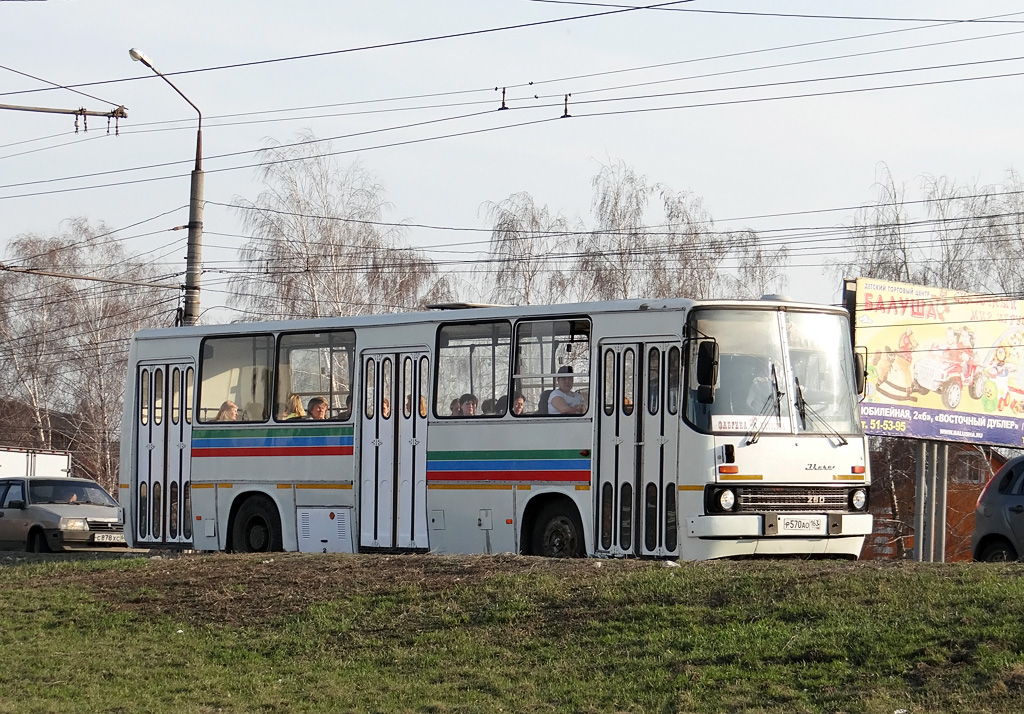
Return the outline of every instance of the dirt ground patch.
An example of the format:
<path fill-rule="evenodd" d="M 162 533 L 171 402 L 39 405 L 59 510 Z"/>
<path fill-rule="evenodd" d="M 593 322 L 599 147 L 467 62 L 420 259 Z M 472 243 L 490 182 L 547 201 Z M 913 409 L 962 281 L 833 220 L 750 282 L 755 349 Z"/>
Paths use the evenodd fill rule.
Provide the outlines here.
<path fill-rule="evenodd" d="M 375 595 L 412 587 L 424 592 L 434 592 L 459 585 L 479 583 L 500 574 L 544 573 L 558 577 L 578 577 L 602 567 L 602 561 L 556 560 L 522 556 L 342 555 L 276 553 L 265 555 L 194 554 L 147 557 L 144 565 L 123 570 L 66 570 L 59 575 L 63 584 L 83 588 L 120 610 L 170 615 L 184 622 L 199 624 L 220 623 L 228 626 L 261 624 L 282 616 L 300 613 L 317 604 L 342 597 Z M 634 561 L 615 561 L 614 567 L 622 569 L 657 567 L 657 563 Z M 54 575 L 42 576 L 52 585 Z"/>

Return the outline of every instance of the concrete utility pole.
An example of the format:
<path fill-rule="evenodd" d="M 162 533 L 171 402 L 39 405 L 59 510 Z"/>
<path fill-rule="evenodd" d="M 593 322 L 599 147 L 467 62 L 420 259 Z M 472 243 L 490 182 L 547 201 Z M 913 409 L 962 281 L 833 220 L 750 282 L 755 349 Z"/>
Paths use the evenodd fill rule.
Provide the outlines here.
<path fill-rule="evenodd" d="M 202 114 L 198 107 L 171 82 L 167 77 L 154 67 L 150 58 L 132 47 L 128 52 L 133 61 L 140 61 L 171 86 L 199 115 L 196 146 L 195 165 L 191 178 L 190 204 L 188 230 L 183 325 L 190 326 L 197 324 L 199 312 L 199 301 L 203 221 L 203 197 L 204 177 L 202 169 Z"/>

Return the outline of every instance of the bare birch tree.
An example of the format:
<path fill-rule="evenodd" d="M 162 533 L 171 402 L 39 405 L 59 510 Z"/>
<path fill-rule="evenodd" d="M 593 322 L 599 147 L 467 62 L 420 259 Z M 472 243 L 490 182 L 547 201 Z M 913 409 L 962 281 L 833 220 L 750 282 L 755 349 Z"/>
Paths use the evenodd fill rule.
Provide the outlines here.
<path fill-rule="evenodd" d="M 546 206 L 537 206 L 528 193 L 519 192 L 498 203 L 485 203 L 485 209 L 492 226 L 488 260 L 484 265 L 484 284 L 490 284 L 489 299 L 494 302 L 516 304 L 551 304 L 571 299 L 570 284 L 573 278 L 566 270 L 567 261 L 559 257 L 575 243 L 567 221 L 562 215 L 552 215 Z"/>
<path fill-rule="evenodd" d="M 340 170 L 330 156 L 330 145 L 304 133 L 299 143 L 286 146 L 273 142 L 263 152 L 258 175 L 266 186 L 254 202 L 237 196 L 234 201 L 251 236 L 240 252 L 249 269 L 231 280 L 233 293 L 228 302 L 258 320 L 361 314 L 409 309 L 446 296 L 450 288 L 439 278 L 435 265 L 420 252 L 401 246 L 401 227 L 384 223 L 384 213 L 388 208 L 383 187 L 356 163 Z"/>
<path fill-rule="evenodd" d="M 645 265 L 650 249 L 649 229 L 645 219 L 650 198 L 656 189 L 622 162 L 609 166 L 603 166 L 591 182 L 594 190 L 593 209 L 597 224 L 593 230 L 581 235 L 578 250 L 580 256 L 576 276 L 578 292 L 584 300 L 596 299 L 601 300 L 647 296 Z"/>
<path fill-rule="evenodd" d="M 84 218 L 66 221 L 61 232 L 51 236 L 22 234 L 9 243 L 6 264 L 15 270 L 0 273 L 0 353 L 2 393 L 26 406 L 33 422 L 33 443 L 20 446 L 53 449 L 57 414 L 61 429 L 67 429 L 75 461 L 109 490 L 116 482 L 118 445 L 129 340 L 134 331 L 146 325 L 171 324 L 179 293 L 117 283 L 73 280 L 58 276 L 17 272 L 25 269 L 67 275 L 85 275 L 116 281 L 152 282 L 155 270 L 132 259 L 102 223 L 93 228 Z"/>
<path fill-rule="evenodd" d="M 983 243 L 986 269 L 993 283 L 993 290 L 1015 296 L 1024 295 L 1024 182 L 1018 172 L 1010 170 L 1005 183 L 994 190 L 987 203 L 988 211 L 985 219 L 986 231 Z"/>
<path fill-rule="evenodd" d="M 852 258 L 835 264 L 840 277 L 870 276 L 874 278 L 899 282 L 923 282 L 926 272 L 921 263 L 921 256 L 914 246 L 913 233 L 907 227 L 909 220 L 905 207 L 905 185 L 897 185 L 887 166 L 882 166 L 882 175 L 875 185 L 877 196 L 876 202 L 860 210 L 848 232 L 851 244 Z"/>
<path fill-rule="evenodd" d="M 923 281 L 929 284 L 964 291 L 978 291 L 986 288 L 988 270 L 979 259 L 984 255 L 984 243 L 989 229 L 986 217 L 990 212 L 988 192 L 976 186 L 960 185 L 945 177 L 926 176 L 924 180 L 926 209 L 930 220 L 930 244 L 926 250 Z"/>

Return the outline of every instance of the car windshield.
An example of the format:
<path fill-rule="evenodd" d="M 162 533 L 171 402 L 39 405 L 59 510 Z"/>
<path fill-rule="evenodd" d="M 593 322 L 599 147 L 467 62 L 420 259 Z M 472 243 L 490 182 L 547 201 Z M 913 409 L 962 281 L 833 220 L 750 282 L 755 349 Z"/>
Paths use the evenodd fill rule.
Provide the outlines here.
<path fill-rule="evenodd" d="M 63 479 L 45 479 L 29 481 L 29 502 L 34 505 L 47 504 L 89 504 L 111 506 L 117 506 L 116 501 L 110 496 L 97 484 L 88 482 L 74 481 Z"/>

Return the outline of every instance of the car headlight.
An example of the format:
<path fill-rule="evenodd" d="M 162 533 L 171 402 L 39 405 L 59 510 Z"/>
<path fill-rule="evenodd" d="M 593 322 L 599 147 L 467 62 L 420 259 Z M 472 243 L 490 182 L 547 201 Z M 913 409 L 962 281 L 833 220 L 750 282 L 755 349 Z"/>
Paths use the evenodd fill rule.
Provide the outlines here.
<path fill-rule="evenodd" d="M 59 529 L 69 531 L 89 531 L 88 521 L 84 518 L 80 518 L 62 517 L 59 522 Z"/>
<path fill-rule="evenodd" d="M 850 495 L 850 503 L 853 509 L 857 511 L 863 510 L 866 508 L 868 499 L 866 489 L 860 488 L 853 491 Z"/>
<path fill-rule="evenodd" d="M 718 493 L 718 506 L 724 511 L 728 511 L 732 510 L 736 502 L 736 498 L 734 492 L 729 489 L 724 489 Z"/>

